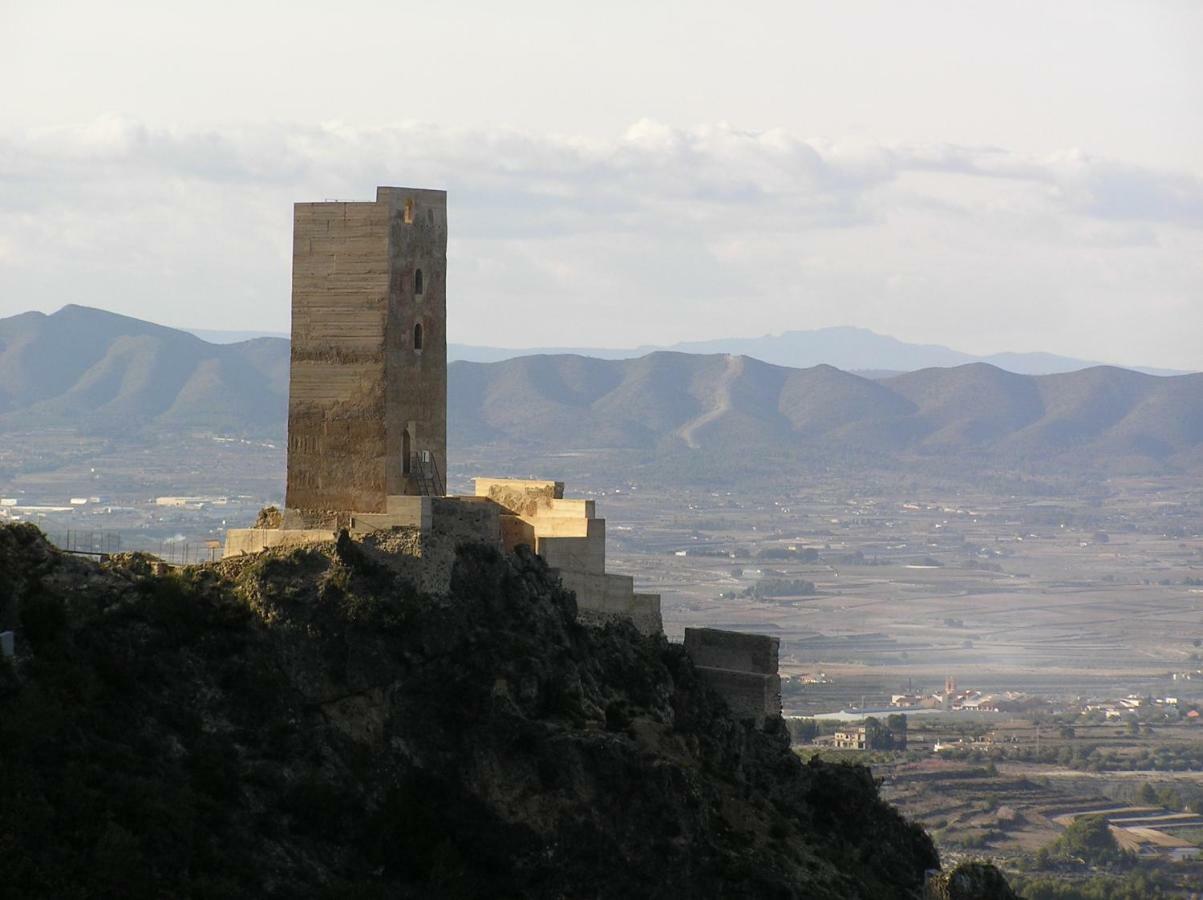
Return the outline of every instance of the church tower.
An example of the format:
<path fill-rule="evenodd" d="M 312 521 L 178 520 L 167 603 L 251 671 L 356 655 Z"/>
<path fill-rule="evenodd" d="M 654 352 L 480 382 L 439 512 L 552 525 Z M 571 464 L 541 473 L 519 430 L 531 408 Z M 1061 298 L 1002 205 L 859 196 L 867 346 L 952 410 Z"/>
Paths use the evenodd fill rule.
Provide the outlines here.
<path fill-rule="evenodd" d="M 445 494 L 447 370 L 446 345 L 446 195 L 445 191 L 380 186 L 374 202 L 297 203 L 294 208 L 291 357 L 288 424 L 287 507 L 302 510 L 386 513 L 390 497 Z"/>

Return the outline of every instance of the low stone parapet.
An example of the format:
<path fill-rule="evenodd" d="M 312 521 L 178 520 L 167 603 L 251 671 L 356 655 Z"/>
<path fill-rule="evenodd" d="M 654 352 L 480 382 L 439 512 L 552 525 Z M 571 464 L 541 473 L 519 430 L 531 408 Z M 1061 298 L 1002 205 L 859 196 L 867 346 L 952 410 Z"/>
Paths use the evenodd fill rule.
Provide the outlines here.
<path fill-rule="evenodd" d="M 333 541 L 337 539 L 337 531 L 322 529 L 249 528 L 247 529 L 227 529 L 223 558 L 255 553 L 274 548 L 290 549 L 317 543 Z"/>

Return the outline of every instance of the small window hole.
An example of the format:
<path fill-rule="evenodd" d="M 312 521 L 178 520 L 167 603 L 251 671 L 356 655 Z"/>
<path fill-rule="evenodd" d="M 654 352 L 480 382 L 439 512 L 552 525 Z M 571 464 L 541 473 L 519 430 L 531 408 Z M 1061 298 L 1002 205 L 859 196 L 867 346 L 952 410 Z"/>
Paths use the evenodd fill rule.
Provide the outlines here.
<path fill-rule="evenodd" d="M 415 272 L 414 281 L 414 289 L 416 295 L 421 295 L 423 292 L 423 274 L 421 269 L 417 269 Z"/>
<path fill-rule="evenodd" d="M 413 224 L 414 207 L 414 203 L 412 198 L 407 198 L 405 203 L 403 216 L 405 224 Z"/>
<path fill-rule="evenodd" d="M 414 327 L 413 340 L 413 345 L 415 350 L 421 350 L 423 345 L 423 331 L 421 323 L 416 323 Z"/>

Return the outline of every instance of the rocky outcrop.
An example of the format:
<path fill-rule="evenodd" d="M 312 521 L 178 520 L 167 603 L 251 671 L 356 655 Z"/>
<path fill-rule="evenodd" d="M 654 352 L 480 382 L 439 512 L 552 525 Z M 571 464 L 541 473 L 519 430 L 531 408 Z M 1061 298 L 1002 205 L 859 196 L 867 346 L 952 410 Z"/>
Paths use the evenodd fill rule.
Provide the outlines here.
<path fill-rule="evenodd" d="M 867 768 L 799 761 L 778 718 L 759 728 L 735 719 L 697 674 L 683 649 L 619 623 L 598 629 L 577 625 L 573 600 L 535 555 L 461 546 L 447 594 L 423 594 L 380 550 L 351 540 L 158 575 L 136 556 L 102 567 L 58 555 L 30 526 L 0 528 L 0 586 L 19 624 L 17 659 L 0 667 L 0 841 L 6 887 L 26 897 L 97 897 L 96 884 L 118 897 L 646 897 L 917 898 L 937 857 L 929 837 L 880 800 Z"/>
<path fill-rule="evenodd" d="M 934 876 L 930 882 L 925 900 L 1020 900 L 1012 890 L 1003 875 L 991 864 L 979 862 L 963 862 L 947 872 L 942 872 Z"/>

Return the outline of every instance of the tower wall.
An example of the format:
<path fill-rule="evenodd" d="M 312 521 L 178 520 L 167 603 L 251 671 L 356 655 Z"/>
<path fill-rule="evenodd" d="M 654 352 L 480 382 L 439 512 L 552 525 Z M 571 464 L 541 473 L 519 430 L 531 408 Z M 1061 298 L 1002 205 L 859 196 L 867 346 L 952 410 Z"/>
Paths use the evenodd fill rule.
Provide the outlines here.
<path fill-rule="evenodd" d="M 440 473 L 446 472 L 446 192 L 400 188 L 379 188 L 375 203 L 296 203 L 294 217 L 291 367 L 290 371 L 287 506 L 300 509 L 387 512 L 389 496 L 422 493 L 422 486 L 410 473 L 406 453 L 430 452 Z M 421 325 L 421 349 L 415 347 L 415 325 Z"/>

